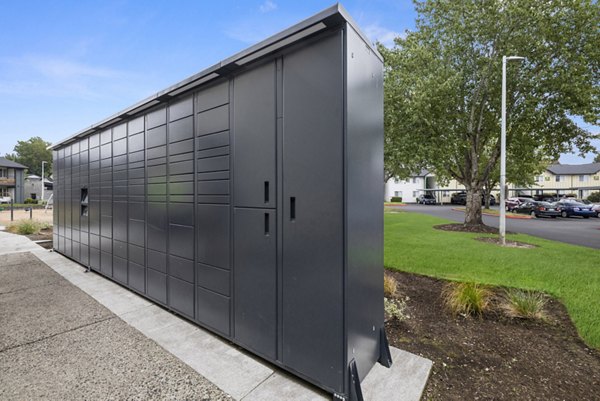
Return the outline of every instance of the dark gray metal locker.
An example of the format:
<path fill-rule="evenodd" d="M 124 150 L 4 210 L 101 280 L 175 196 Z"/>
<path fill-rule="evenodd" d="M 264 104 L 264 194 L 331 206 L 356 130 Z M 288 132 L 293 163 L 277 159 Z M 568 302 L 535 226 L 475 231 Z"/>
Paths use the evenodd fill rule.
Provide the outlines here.
<path fill-rule="evenodd" d="M 54 246 L 56 250 L 310 382 L 334 394 L 336 399 L 361 401 L 360 383 L 376 362 L 391 364 L 383 323 L 383 210 L 383 82 L 382 57 L 338 4 L 91 127 L 54 146 L 55 177 Z M 87 190 L 86 214 L 82 213 L 82 190 Z"/>
<path fill-rule="evenodd" d="M 285 57 L 283 75 L 284 101 L 283 140 L 283 257 L 282 275 L 283 362 L 295 370 L 329 385 L 337 392 L 342 392 L 344 370 L 342 364 L 344 349 L 338 338 L 343 337 L 343 271 L 344 227 L 343 116 L 343 98 L 338 95 L 343 89 L 342 33 L 340 31 Z M 320 355 L 319 359 L 313 358 L 314 353 Z"/>
<path fill-rule="evenodd" d="M 275 83 L 276 79 L 275 60 L 264 65 L 250 70 L 234 78 L 233 98 L 234 110 L 233 116 L 234 150 L 234 190 L 236 206 L 270 208 L 275 207 L 276 179 L 276 94 Z"/>
<path fill-rule="evenodd" d="M 256 352 L 273 359 L 276 359 L 277 333 L 277 255 L 276 214 L 275 210 L 261 209 L 234 208 L 234 255 L 235 333 L 236 340 Z"/>

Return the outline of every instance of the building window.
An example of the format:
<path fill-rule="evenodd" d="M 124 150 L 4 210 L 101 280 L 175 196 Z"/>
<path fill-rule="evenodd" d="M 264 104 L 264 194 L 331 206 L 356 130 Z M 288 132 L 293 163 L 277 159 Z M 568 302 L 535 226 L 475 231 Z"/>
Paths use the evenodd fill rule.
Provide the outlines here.
<path fill-rule="evenodd" d="M 0 197 L 6 197 L 10 196 L 10 194 L 8 188 L 4 187 L 0 187 Z"/>
<path fill-rule="evenodd" d="M 418 183 L 418 178 L 414 177 L 413 176 L 413 180 L 412 180 L 414 184 Z"/>
<path fill-rule="evenodd" d="M 396 176 L 396 178 L 394 178 L 394 182 L 395 184 L 399 184 L 399 180 Z"/>
<path fill-rule="evenodd" d="M 557 182 L 561 182 L 561 177 L 560 175 L 556 175 L 555 177 L 555 181 Z"/>
<path fill-rule="evenodd" d="M 0 168 L 0 178 L 8 178 L 8 170 L 5 168 Z"/>
<path fill-rule="evenodd" d="M 402 191 L 395 191 L 394 194 L 395 197 L 402 197 Z"/>
<path fill-rule="evenodd" d="M 579 175 L 579 182 L 584 182 L 586 180 L 586 176 L 584 175 Z"/>
<path fill-rule="evenodd" d="M 449 191 L 443 191 L 442 196 L 444 197 L 448 197 L 449 195 Z"/>
<path fill-rule="evenodd" d="M 417 198 L 415 197 L 417 197 L 418 191 L 413 191 L 413 197 Z"/>

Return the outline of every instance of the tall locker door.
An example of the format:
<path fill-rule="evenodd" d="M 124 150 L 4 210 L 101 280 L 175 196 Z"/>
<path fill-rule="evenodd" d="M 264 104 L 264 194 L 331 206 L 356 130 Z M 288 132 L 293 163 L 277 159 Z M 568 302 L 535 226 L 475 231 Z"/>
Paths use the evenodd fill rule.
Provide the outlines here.
<path fill-rule="evenodd" d="M 343 89 L 342 34 L 338 32 L 316 44 L 299 50 L 284 57 L 283 64 L 283 231 L 282 279 L 283 363 L 297 371 L 317 379 L 322 385 L 340 393 L 343 389 L 344 366 L 343 345 L 343 235 L 344 229 L 343 188 L 343 101 L 339 94 Z"/>
<path fill-rule="evenodd" d="M 235 206 L 269 208 L 275 208 L 276 144 L 275 140 L 276 130 L 275 79 L 276 81 L 275 61 L 261 67 L 255 68 L 235 78 L 233 102 L 234 114 L 233 126 L 234 142 L 234 192 Z"/>
<path fill-rule="evenodd" d="M 271 359 L 276 359 L 277 310 L 276 221 L 275 205 L 276 149 L 276 92 L 275 87 L 276 75 L 274 61 L 235 77 L 233 85 L 233 131 L 234 219 L 234 333 L 236 340 L 253 350 Z"/>
<path fill-rule="evenodd" d="M 234 208 L 234 254 L 235 266 L 234 271 L 235 329 L 235 339 L 249 348 L 271 359 L 276 359 L 276 310 L 276 215 L 275 210 L 264 209 Z"/>

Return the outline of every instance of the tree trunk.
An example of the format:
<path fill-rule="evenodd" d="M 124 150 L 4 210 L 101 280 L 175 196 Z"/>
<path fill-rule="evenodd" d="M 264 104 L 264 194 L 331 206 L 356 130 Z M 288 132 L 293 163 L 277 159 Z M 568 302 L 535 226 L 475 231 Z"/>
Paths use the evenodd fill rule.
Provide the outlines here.
<path fill-rule="evenodd" d="M 479 226 L 483 225 L 482 216 L 482 201 L 481 203 L 482 187 L 466 187 L 466 202 L 465 219 L 464 224 L 468 226 Z"/>
<path fill-rule="evenodd" d="M 491 191 L 492 191 L 489 184 L 484 187 L 484 193 L 485 209 L 490 209 L 490 199 Z"/>

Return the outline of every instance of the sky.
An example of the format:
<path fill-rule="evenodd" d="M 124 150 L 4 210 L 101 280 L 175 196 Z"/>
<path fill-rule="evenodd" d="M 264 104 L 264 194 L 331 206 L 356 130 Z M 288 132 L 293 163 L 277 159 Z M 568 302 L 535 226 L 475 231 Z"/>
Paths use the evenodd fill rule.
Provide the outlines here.
<path fill-rule="evenodd" d="M 17 141 L 39 136 L 50 142 L 57 142 L 274 34 L 332 5 L 332 1 L 297 1 L 269 0 L 245 1 L 155 0 L 59 1 L 28 0 L 3 2 L 0 14 L 0 155 L 12 152 Z M 414 28 L 416 14 L 411 0 L 349 0 L 342 3 L 370 39 L 391 46 L 394 37 Z M 591 162 L 593 156 L 582 159 L 574 155 L 563 155 L 561 163 Z"/>

